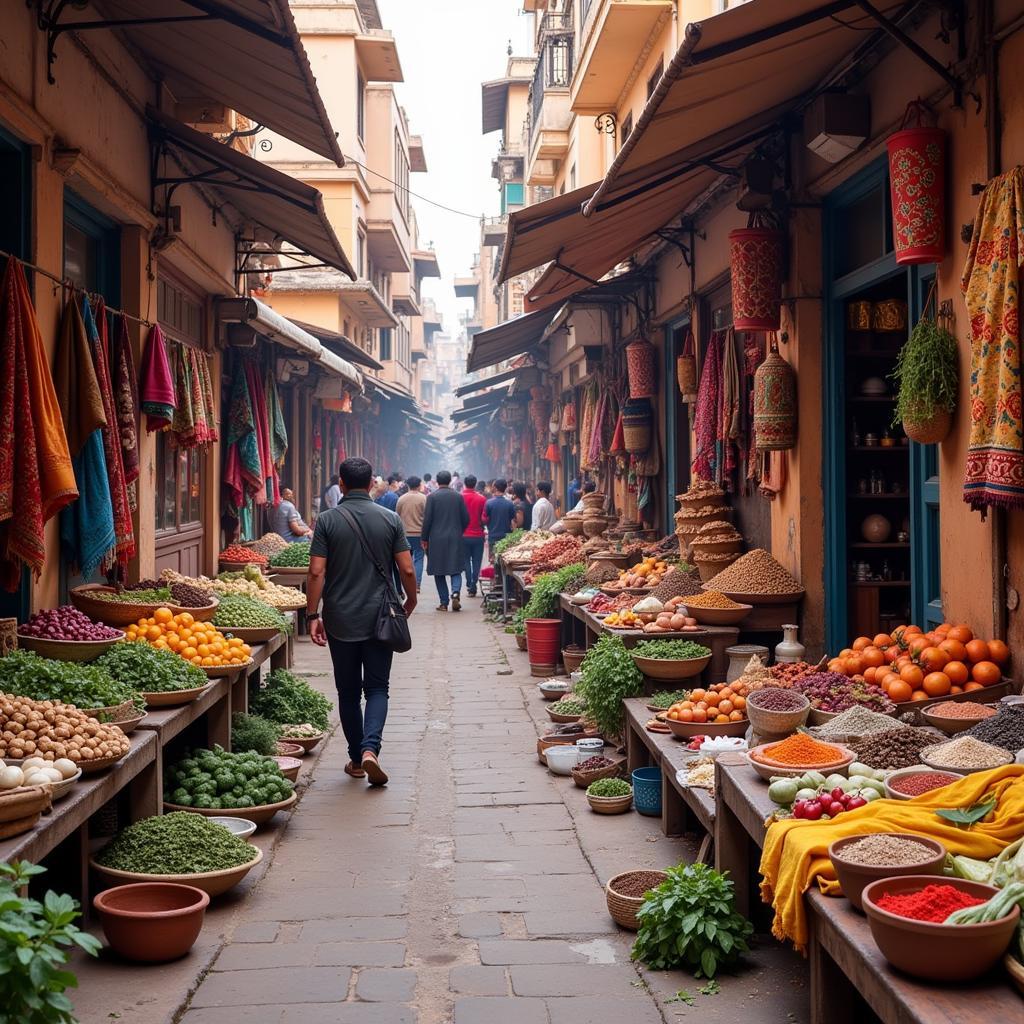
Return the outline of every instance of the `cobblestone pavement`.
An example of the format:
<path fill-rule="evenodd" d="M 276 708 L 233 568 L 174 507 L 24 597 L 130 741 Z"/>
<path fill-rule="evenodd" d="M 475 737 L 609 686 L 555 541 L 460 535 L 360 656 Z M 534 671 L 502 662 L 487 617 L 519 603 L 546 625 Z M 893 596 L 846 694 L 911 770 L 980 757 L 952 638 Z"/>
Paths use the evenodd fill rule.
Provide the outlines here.
<path fill-rule="evenodd" d="M 635 815 L 595 816 L 570 780 L 554 778 L 537 763 L 533 749 L 544 712 L 525 662 L 508 637 L 482 622 L 474 600 L 459 615 L 433 612 L 428 598 L 413 618 L 415 649 L 397 660 L 382 760 L 393 782 L 379 791 L 344 776 L 345 744 L 339 728 L 303 779 L 309 784 L 277 844 L 270 867 L 235 908 L 203 975 L 187 983 L 192 994 L 169 1019 L 186 1024 L 578 1024 L 614 1021 L 644 1024 L 690 1019 L 733 1021 L 740 1012 L 752 1020 L 793 1024 L 805 1019 L 804 966 L 775 946 L 758 955 L 754 968 L 735 979 L 722 979 L 720 996 L 698 995 L 700 983 L 682 974 L 648 974 L 629 962 L 631 936 L 618 930 L 607 915 L 602 882 L 625 867 L 661 867 L 692 855 L 692 845 L 662 837 L 657 822 Z M 319 673 L 313 681 L 329 693 L 329 656 L 305 642 L 298 647 L 298 669 Z M 687 985 L 695 1005 L 672 998 Z M 125 1020 L 161 1019 L 127 1012 Z"/>

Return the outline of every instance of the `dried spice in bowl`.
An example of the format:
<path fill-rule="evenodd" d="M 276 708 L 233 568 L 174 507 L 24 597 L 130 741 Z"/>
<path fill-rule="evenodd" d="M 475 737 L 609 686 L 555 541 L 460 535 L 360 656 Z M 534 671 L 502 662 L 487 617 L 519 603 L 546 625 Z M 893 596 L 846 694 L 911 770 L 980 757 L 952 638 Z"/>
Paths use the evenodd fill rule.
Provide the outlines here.
<path fill-rule="evenodd" d="M 886 834 L 876 834 L 866 836 L 843 847 L 841 853 L 842 859 L 856 865 L 871 867 L 891 866 L 896 867 L 907 867 L 930 861 L 934 855 L 934 850 L 911 837 Z"/>
<path fill-rule="evenodd" d="M 859 761 L 873 768 L 886 769 L 896 769 L 910 767 L 920 763 L 922 750 L 936 743 L 939 734 L 929 729 L 920 729 L 907 726 L 897 726 L 886 731 L 874 733 L 860 740 L 850 744 Z"/>
<path fill-rule="evenodd" d="M 876 899 L 876 905 L 883 910 L 898 916 L 928 923 L 943 924 L 954 911 L 980 905 L 986 901 L 947 884 L 932 884 L 915 893 L 885 893 Z"/>
<path fill-rule="evenodd" d="M 763 752 L 764 759 L 794 766 L 811 766 L 819 764 L 830 764 L 844 759 L 842 751 L 836 746 L 818 741 L 803 733 L 796 733 L 777 743 L 765 748 Z"/>

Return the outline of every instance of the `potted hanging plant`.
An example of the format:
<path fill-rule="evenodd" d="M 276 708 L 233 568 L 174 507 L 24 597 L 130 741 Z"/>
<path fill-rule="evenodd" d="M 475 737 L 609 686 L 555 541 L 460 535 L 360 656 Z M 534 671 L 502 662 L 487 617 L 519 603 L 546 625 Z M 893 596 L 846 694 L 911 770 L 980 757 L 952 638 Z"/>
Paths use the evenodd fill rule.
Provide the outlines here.
<path fill-rule="evenodd" d="M 890 377 L 899 385 L 893 425 L 901 423 L 907 436 L 918 443 L 932 444 L 941 442 L 949 432 L 958 391 L 957 341 L 949 328 L 948 317 L 942 313 L 936 318 L 926 315 L 917 323 L 898 357 L 895 369 Z"/>

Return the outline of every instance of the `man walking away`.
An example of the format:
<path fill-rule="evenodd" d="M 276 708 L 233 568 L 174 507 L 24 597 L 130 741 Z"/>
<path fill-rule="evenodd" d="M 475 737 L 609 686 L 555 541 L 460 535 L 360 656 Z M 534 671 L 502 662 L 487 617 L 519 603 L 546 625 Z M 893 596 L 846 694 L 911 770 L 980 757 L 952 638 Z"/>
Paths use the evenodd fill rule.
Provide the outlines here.
<path fill-rule="evenodd" d="M 515 527 L 528 531 L 532 529 L 532 506 L 527 498 L 526 484 L 522 482 L 514 482 L 513 486 L 515 517 Z"/>
<path fill-rule="evenodd" d="M 394 474 L 390 474 L 387 480 L 387 487 L 380 496 L 376 499 L 376 503 L 391 511 L 395 511 L 398 499 L 398 479 Z"/>
<path fill-rule="evenodd" d="M 410 616 L 417 604 L 415 576 L 406 535 L 397 514 L 374 503 L 368 495 L 373 469 L 365 459 L 349 458 L 340 465 L 340 486 L 344 496 L 340 505 L 319 516 L 313 538 L 307 584 L 307 617 L 312 641 L 320 646 L 329 645 L 338 693 L 341 724 L 348 744 L 349 760 L 344 772 L 355 778 L 367 778 L 372 786 L 385 786 L 389 779 L 378 761 L 387 714 L 389 681 L 394 651 L 374 638 L 377 618 L 387 587 L 391 586 L 390 566 L 397 565 L 406 597 L 403 610 Z M 383 577 L 371 563 L 378 562 L 385 570 Z M 323 598 L 323 617 L 318 613 Z M 365 694 L 365 712 L 360 705 Z"/>
<path fill-rule="evenodd" d="M 313 532 L 303 520 L 294 503 L 294 493 L 288 486 L 281 489 L 281 501 L 274 510 L 272 514 L 273 529 L 284 539 L 290 542 L 296 542 L 308 539 L 312 536 Z"/>
<path fill-rule="evenodd" d="M 503 478 L 497 478 L 493 484 L 494 495 L 486 502 L 482 519 L 487 528 L 487 537 L 492 561 L 494 546 L 512 531 L 515 514 L 513 503 L 504 495 L 507 488 L 507 481 Z"/>
<path fill-rule="evenodd" d="M 410 547 L 416 580 L 417 592 L 419 592 L 422 578 L 424 558 L 421 537 L 427 495 L 423 492 L 420 477 L 410 476 L 407 481 L 408 491 L 398 498 L 396 511 L 403 524 Z"/>
<path fill-rule="evenodd" d="M 469 523 L 469 513 L 462 497 L 450 489 L 451 475 L 446 469 L 437 473 L 438 490 L 427 498 L 421 536 L 422 546 L 427 556 L 427 573 L 434 576 L 439 598 L 438 611 L 447 611 L 449 602 L 449 576 L 451 584 L 451 608 L 456 612 L 461 610 L 462 571 L 464 562 L 463 535 Z"/>
<path fill-rule="evenodd" d="M 557 518 L 554 508 L 550 500 L 552 485 L 547 481 L 538 481 L 537 486 L 538 498 L 532 509 L 532 530 L 550 530 Z"/>
<path fill-rule="evenodd" d="M 462 497 L 469 515 L 469 523 L 463 535 L 467 591 L 470 597 L 476 597 L 484 546 L 484 529 L 481 517 L 487 500 L 476 490 L 477 478 L 473 475 L 466 475 Z"/>

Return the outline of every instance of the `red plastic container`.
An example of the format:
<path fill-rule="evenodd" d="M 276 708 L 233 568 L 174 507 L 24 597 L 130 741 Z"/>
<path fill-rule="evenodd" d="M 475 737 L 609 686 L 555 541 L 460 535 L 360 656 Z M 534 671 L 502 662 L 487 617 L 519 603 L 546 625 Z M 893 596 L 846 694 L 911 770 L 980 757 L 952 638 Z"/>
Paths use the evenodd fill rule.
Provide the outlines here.
<path fill-rule="evenodd" d="M 928 264 L 941 262 L 945 255 L 945 189 L 946 133 L 938 127 L 920 126 L 899 131 L 887 139 L 889 163 L 895 258 L 898 264 Z"/>
<path fill-rule="evenodd" d="M 733 325 L 736 330 L 772 331 L 779 330 L 783 271 L 784 235 L 781 230 L 755 227 L 734 230 L 729 233 L 733 318 Z"/>
<path fill-rule="evenodd" d="M 552 666 L 558 664 L 561 647 L 561 619 L 527 619 L 525 623 L 529 661 L 533 664 Z"/>

